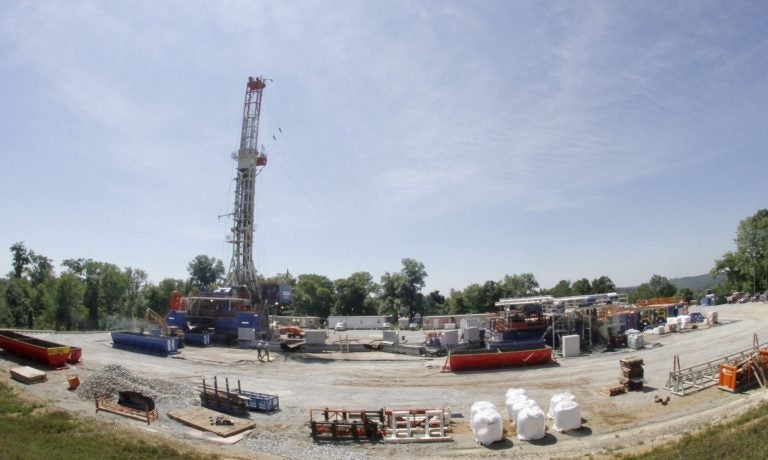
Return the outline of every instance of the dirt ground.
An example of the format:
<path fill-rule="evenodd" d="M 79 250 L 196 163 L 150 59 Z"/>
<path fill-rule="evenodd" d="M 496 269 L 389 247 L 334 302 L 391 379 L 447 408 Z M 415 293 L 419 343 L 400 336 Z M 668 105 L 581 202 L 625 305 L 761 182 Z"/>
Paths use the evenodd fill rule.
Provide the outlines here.
<path fill-rule="evenodd" d="M 379 352 L 303 354 L 271 353 L 271 362 L 259 362 L 256 350 L 217 347 L 199 348 L 187 347 L 174 357 L 162 358 L 113 349 L 109 333 L 78 333 L 38 334 L 41 338 L 83 348 L 83 363 L 66 370 L 54 371 L 0 352 L 0 369 L 5 377 L 13 367 L 28 365 L 47 372 L 49 381 L 31 386 L 12 381 L 13 386 L 54 406 L 84 417 L 92 417 L 181 440 L 186 444 L 234 457 L 267 458 L 481 458 L 608 457 L 619 450 L 642 450 L 739 413 L 767 398 L 768 393 L 758 388 L 737 395 L 712 387 L 684 397 L 673 395 L 664 388 L 676 354 L 685 368 L 752 347 L 754 333 L 768 342 L 768 304 L 750 303 L 696 308 L 692 311 L 718 311 L 720 325 L 661 336 L 646 335 L 646 347 L 641 350 L 623 350 L 586 354 L 576 358 L 560 359 L 555 364 L 531 368 L 454 374 L 440 372 L 445 358 L 425 358 Z M 168 409 L 159 406 L 160 420 L 149 427 L 138 421 L 103 412 L 95 414 L 94 403 L 68 390 L 67 376 L 75 374 L 83 381 L 109 364 L 118 364 L 141 376 L 168 380 L 195 388 L 204 380 L 227 378 L 233 383 L 239 380 L 244 390 L 279 395 L 280 411 L 271 415 L 251 413 L 257 427 L 244 439 L 230 446 L 199 438 L 199 432 L 167 417 Z M 424 444 L 313 443 L 308 432 L 309 410 L 325 407 L 342 409 L 417 408 L 449 408 L 453 415 L 452 442 Z M 505 440 L 487 447 L 475 444 L 469 425 L 469 409 L 474 401 L 488 400 L 502 409 L 507 388 L 523 388 L 546 411 L 552 394 L 568 391 L 576 396 L 585 425 L 578 431 L 558 433 L 548 421 L 546 438 L 535 442 L 519 441 L 508 422 Z M 645 360 L 645 390 L 611 397 L 600 393 L 601 388 L 618 385 L 619 359 L 638 356 Z M 343 334 L 365 340 L 382 333 L 374 331 L 350 331 Z M 653 401 L 656 396 L 672 398 L 666 407 Z M 418 340 L 419 334 L 409 333 L 409 340 Z"/>

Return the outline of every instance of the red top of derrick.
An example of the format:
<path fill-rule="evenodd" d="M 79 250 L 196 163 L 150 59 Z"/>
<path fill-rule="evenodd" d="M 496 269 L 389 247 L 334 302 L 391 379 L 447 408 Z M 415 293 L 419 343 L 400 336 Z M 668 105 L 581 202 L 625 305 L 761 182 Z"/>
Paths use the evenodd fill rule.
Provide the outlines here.
<path fill-rule="evenodd" d="M 257 90 L 262 89 L 266 86 L 263 80 L 259 78 L 254 79 L 253 77 L 249 77 L 247 86 L 249 90 Z"/>

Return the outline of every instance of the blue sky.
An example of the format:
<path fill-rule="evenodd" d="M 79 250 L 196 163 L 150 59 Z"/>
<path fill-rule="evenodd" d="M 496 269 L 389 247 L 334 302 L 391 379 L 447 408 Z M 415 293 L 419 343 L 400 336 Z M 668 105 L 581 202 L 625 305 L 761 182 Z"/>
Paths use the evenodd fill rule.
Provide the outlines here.
<path fill-rule="evenodd" d="M 399 269 L 405 256 L 425 263 L 428 289 L 448 290 L 531 271 L 545 288 L 560 281 L 609 275 L 619 286 L 638 285 L 657 273 L 671 278 L 706 273 L 718 257 L 732 248 L 738 221 L 767 206 L 768 8 L 765 2 L 489 1 L 317 1 L 7 2 L 0 11 L 0 194 L 3 198 L 0 247 L 7 248 L 17 241 L 55 261 L 83 257 L 146 270 L 154 283 L 166 277 L 185 278 L 187 263 L 200 253 L 230 261 L 229 222 L 216 216 L 232 211 L 234 164 L 229 155 L 238 147 L 245 84 L 249 75 L 272 78 L 264 92 L 261 137 L 270 161 L 258 179 L 256 267 L 263 273 L 322 273 L 333 279 L 368 270 L 376 278 Z M 5 250 L 0 272 L 11 270 L 10 251 Z"/>

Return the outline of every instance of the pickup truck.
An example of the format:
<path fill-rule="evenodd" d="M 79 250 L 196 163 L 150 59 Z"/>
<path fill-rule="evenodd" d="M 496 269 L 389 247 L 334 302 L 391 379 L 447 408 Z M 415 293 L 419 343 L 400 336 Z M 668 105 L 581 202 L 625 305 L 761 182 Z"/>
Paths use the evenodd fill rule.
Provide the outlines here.
<path fill-rule="evenodd" d="M 300 327 L 296 326 L 281 326 L 277 329 L 281 335 L 285 335 L 289 338 L 305 338 L 305 332 Z"/>

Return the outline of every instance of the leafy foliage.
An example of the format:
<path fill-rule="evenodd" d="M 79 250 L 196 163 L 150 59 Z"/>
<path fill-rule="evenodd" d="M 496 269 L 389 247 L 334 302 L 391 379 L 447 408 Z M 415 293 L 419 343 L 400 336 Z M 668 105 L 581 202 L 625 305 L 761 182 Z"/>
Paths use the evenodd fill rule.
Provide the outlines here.
<path fill-rule="evenodd" d="M 188 281 L 166 278 L 156 285 L 148 281 L 147 272 L 136 268 L 121 269 L 113 264 L 83 258 L 67 259 L 62 262 L 63 273 L 57 277 L 52 260 L 27 248 L 22 241 L 10 246 L 13 270 L 4 278 L 0 278 L 0 327 L 75 329 L 104 329 L 141 316 L 148 307 L 164 315 L 173 290 L 188 293 L 193 289 L 211 288 L 223 280 L 225 270 L 222 261 L 203 255 L 196 256 L 187 266 L 190 276 Z M 501 279 L 469 284 L 464 290 L 451 289 L 447 296 L 436 291 L 423 295 L 427 273 L 423 262 L 404 257 L 400 271 L 385 273 L 377 284 L 369 272 L 358 272 L 334 282 L 320 274 L 304 274 L 295 278 L 288 272 L 262 281 L 293 285 L 293 304 L 286 313 L 323 317 L 333 313 L 347 315 L 381 314 L 413 318 L 417 314 L 456 314 L 495 311 L 498 299 L 548 294 L 558 297 L 614 292 L 618 291 L 613 281 L 606 275 L 593 279 L 562 280 L 549 290 L 541 289 L 533 273 L 507 274 Z M 677 296 L 687 299 L 696 299 L 713 283 L 720 283 L 714 290 L 719 295 L 736 291 L 761 292 L 768 287 L 768 209 L 763 209 L 739 222 L 736 234 L 736 250 L 727 252 L 716 262 L 708 277 L 688 277 L 672 281 L 660 275 L 653 275 L 649 281 L 635 288 L 626 288 L 631 300 Z"/>
<path fill-rule="evenodd" d="M 224 280 L 225 269 L 222 261 L 214 257 L 203 255 L 198 255 L 188 264 L 188 271 L 190 275 L 190 282 L 194 288 L 205 289 L 216 286 L 216 284 Z"/>

